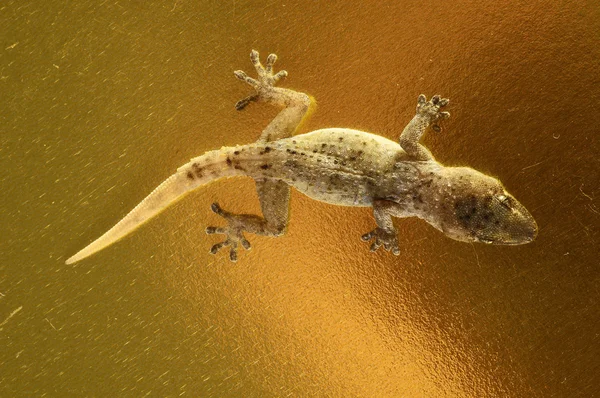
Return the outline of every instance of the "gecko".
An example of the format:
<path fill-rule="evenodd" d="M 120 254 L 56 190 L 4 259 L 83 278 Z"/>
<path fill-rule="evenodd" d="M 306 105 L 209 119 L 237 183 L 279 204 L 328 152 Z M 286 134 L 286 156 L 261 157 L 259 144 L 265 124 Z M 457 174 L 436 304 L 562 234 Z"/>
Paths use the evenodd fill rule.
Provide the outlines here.
<path fill-rule="evenodd" d="M 538 232 L 537 224 L 526 208 L 507 192 L 499 180 L 469 167 L 451 167 L 440 164 L 420 141 L 428 130 L 441 131 L 440 122 L 450 116 L 444 109 L 450 101 L 435 94 L 429 101 L 424 94 L 418 96 L 416 113 L 400 134 L 398 142 L 367 132 L 345 128 L 327 128 L 297 135 L 293 135 L 314 106 L 314 99 L 309 95 L 275 85 L 288 74 L 284 70 L 274 73 L 273 68 L 277 56 L 270 53 L 263 66 L 255 49 L 249 55 L 258 77 L 254 79 L 241 70 L 233 72 L 237 78 L 254 88 L 255 93 L 237 102 L 236 109 L 242 110 L 252 103 L 266 103 L 279 108 L 279 113 L 265 128 L 256 142 L 207 152 L 179 168 L 112 228 L 66 261 L 70 264 L 89 256 L 116 242 L 190 192 L 217 179 L 244 176 L 254 179 L 262 215 L 238 214 L 225 210 L 216 202 L 211 205 L 211 210 L 225 220 L 226 226 L 206 228 L 206 234 L 222 234 L 226 239 L 211 246 L 210 253 L 215 254 L 223 248 L 229 247 L 229 259 L 234 263 L 238 257 L 238 248 L 251 249 L 245 233 L 274 237 L 282 236 L 288 227 L 291 187 L 315 200 L 342 206 L 371 207 L 377 227 L 360 238 L 370 244 L 370 250 L 374 252 L 381 248 L 396 255 L 400 253 L 398 239 L 393 218 L 418 217 L 454 240 L 489 244 L 516 245 L 534 241 Z"/>

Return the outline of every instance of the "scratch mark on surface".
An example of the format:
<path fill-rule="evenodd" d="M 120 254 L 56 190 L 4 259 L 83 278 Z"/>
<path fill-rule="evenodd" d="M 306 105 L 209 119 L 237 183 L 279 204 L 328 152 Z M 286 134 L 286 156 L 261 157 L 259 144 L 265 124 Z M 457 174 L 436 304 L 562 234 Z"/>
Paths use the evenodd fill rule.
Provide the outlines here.
<path fill-rule="evenodd" d="M 22 310 L 23 306 L 20 306 L 8 315 L 8 317 L 1 323 L 0 324 L 0 331 L 3 330 L 2 326 L 3 326 L 15 315 Z"/>
<path fill-rule="evenodd" d="M 471 245 L 475 254 L 476 259 L 478 267 L 479 267 L 480 270 L 481 268 L 481 267 L 479 259 L 478 254 L 475 248 L 475 245 L 471 243 Z"/>
<path fill-rule="evenodd" d="M 543 160 L 541 161 L 536 163 L 525 167 L 524 168 L 523 167 L 521 171 L 528 170 L 526 169 L 532 168 L 541 164 L 545 161 Z"/>
<path fill-rule="evenodd" d="M 582 188 L 584 184 L 580 184 L 582 185 L 579 187 L 580 192 L 587 198 L 592 201 L 593 201 L 593 197 L 585 193 Z"/>
<path fill-rule="evenodd" d="M 56 332 L 57 330 L 55 326 L 54 326 L 48 318 L 45 318 L 45 319 Z"/>

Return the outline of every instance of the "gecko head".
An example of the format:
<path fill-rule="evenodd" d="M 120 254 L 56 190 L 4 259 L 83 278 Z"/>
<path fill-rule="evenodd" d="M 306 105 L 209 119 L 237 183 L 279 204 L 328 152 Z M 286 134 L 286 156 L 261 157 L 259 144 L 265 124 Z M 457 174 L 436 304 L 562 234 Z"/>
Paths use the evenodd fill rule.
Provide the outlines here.
<path fill-rule="evenodd" d="M 530 213 L 511 195 L 507 192 L 499 180 L 469 168 L 451 168 L 443 190 L 444 201 L 448 203 L 447 210 L 440 218 L 442 231 L 451 238 L 462 241 L 477 242 L 490 244 L 515 245 L 528 243 L 534 240 L 537 235 L 538 227 Z"/>

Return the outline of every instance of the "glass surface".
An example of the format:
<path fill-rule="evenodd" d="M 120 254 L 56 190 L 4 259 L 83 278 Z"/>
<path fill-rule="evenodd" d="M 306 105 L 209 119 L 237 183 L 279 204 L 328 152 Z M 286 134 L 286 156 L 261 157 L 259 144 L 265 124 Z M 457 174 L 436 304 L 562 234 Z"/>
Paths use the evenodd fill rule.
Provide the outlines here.
<path fill-rule="evenodd" d="M 7 0 L 0 4 L 0 226 L 0 396 L 149 396 L 520 397 L 588 397 L 600 395 L 599 325 L 600 126 L 600 8 L 595 1 L 424 2 L 412 1 L 343 2 L 139 1 L 72 2 Z M 233 105 L 250 91 L 232 76 L 235 69 L 251 70 L 248 55 L 251 49 L 279 54 L 277 66 L 290 72 L 284 85 L 312 94 L 320 106 L 301 132 L 326 127 L 352 127 L 396 139 L 413 114 L 418 94 L 449 96 L 451 117 L 441 134 L 429 134 L 424 141 L 439 161 L 451 165 L 467 165 L 495 176 L 531 211 L 541 228 L 536 242 L 515 248 L 456 243 L 417 219 L 396 220 L 402 254 L 370 253 L 359 236 L 375 226 L 370 210 L 325 205 L 293 192 L 289 232 L 279 239 L 249 236 L 254 249 L 241 252 L 235 265 L 225 255 L 211 256 L 207 252 L 217 238 L 205 235 L 204 228 L 222 221 L 208 209 L 215 200 L 231 211 L 259 212 L 252 179 L 221 180 L 188 196 L 127 238 L 78 264 L 64 265 L 65 259 L 107 230 L 179 166 L 208 150 L 254 141 L 277 111 L 258 104 L 238 113 Z"/>

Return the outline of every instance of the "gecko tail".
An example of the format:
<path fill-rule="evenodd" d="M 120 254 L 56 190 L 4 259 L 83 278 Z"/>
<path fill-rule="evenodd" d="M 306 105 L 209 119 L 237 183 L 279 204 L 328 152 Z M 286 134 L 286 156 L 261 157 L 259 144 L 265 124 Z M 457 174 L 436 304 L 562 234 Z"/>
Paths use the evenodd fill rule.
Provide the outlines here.
<path fill-rule="evenodd" d="M 66 264 L 71 264 L 81 260 L 103 249 L 119 240 L 133 231 L 193 190 L 210 182 L 217 179 L 238 174 L 226 165 L 220 151 L 212 151 L 194 159 L 189 163 L 179 168 L 176 173 L 162 183 L 143 200 L 120 221 L 100 237 L 71 257 L 66 260 Z"/>

